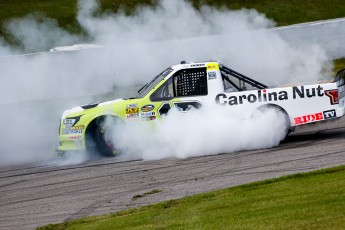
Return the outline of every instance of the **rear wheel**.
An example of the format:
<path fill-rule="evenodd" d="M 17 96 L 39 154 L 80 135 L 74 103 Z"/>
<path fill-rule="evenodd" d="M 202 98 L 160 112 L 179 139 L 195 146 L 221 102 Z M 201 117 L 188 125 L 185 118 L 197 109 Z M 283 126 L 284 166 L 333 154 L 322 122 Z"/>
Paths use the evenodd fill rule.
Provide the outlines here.
<path fill-rule="evenodd" d="M 119 155 L 120 152 L 118 148 L 115 143 L 114 137 L 115 127 L 119 120 L 114 117 L 103 117 L 97 119 L 94 125 L 94 127 L 91 131 L 92 138 L 96 149 L 100 154 L 104 156 L 111 157 Z"/>
<path fill-rule="evenodd" d="M 263 113 L 264 113 L 268 111 L 273 111 L 279 114 L 284 121 L 284 124 L 282 128 L 285 136 L 283 140 L 288 136 L 288 134 L 292 132 L 293 130 L 291 126 L 290 118 L 286 111 L 280 107 L 279 106 L 271 105 L 266 105 L 259 107 L 257 110 Z"/>

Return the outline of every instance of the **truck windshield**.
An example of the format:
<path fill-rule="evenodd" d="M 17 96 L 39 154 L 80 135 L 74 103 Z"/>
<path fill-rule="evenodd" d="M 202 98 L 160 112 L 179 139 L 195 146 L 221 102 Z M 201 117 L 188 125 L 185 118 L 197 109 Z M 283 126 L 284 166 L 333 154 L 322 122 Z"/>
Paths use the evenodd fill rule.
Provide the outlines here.
<path fill-rule="evenodd" d="M 162 80 L 172 72 L 174 70 L 170 67 L 168 68 L 155 77 L 148 83 L 144 85 L 141 89 L 139 89 L 137 97 L 139 98 L 143 97 L 149 92 Z"/>

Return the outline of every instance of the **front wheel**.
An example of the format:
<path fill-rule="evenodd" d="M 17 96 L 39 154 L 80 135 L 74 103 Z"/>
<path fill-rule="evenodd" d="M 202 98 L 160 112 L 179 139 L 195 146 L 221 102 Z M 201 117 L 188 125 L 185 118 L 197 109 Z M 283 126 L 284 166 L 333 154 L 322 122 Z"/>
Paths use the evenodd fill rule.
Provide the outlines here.
<path fill-rule="evenodd" d="M 115 127 L 118 122 L 116 118 L 107 117 L 103 119 L 99 119 L 96 123 L 96 127 L 94 131 L 94 138 L 96 145 L 97 150 L 99 151 L 101 155 L 109 157 L 117 156 L 121 153 L 115 143 L 116 142 L 114 138 Z"/>

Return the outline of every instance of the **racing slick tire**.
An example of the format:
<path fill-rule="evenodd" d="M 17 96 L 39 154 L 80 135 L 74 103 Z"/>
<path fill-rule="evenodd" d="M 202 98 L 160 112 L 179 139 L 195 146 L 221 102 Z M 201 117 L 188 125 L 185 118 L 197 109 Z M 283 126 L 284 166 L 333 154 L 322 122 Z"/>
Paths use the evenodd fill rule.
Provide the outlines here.
<path fill-rule="evenodd" d="M 272 110 L 280 114 L 284 120 L 284 126 L 283 128 L 284 136 L 283 140 L 285 140 L 288 135 L 292 132 L 293 132 L 293 127 L 291 127 L 290 117 L 289 116 L 287 112 L 282 108 L 280 106 L 269 104 L 270 105 L 265 105 L 258 108 L 257 107 L 257 112 L 259 111 L 263 113 L 268 111 L 272 111 Z M 256 115 L 256 111 L 253 115 L 255 116 Z"/>
<path fill-rule="evenodd" d="M 91 142 L 90 140 L 88 145 L 87 143 L 88 149 L 95 149 L 103 156 L 109 157 L 113 157 L 119 155 L 120 152 L 115 144 L 114 136 L 113 134 L 115 125 L 119 122 L 117 118 L 109 116 L 105 116 L 107 117 L 101 117 L 96 120 L 93 124 L 91 129 L 89 130 L 88 134 L 93 137 Z"/>

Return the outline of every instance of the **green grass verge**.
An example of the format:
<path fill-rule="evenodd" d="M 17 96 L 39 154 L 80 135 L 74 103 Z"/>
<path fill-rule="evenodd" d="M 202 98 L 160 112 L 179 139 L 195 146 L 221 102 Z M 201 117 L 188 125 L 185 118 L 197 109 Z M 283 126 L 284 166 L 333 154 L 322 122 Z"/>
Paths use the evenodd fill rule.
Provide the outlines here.
<path fill-rule="evenodd" d="M 303 173 L 263 181 L 193 196 L 181 199 L 168 201 L 140 208 L 123 211 L 108 215 L 84 218 L 70 222 L 54 225 L 48 225 L 38 229 L 148 229 L 152 228 L 159 229 L 331 229 L 343 229 L 345 221 L 345 166 L 331 168 L 307 173 Z"/>
<path fill-rule="evenodd" d="M 334 66 L 333 70 L 334 68 L 334 72 L 336 75 L 336 72 L 344 68 L 345 68 L 345 58 L 340 59 L 334 60 L 333 65 L 334 63 Z"/>
<path fill-rule="evenodd" d="M 56 20 L 60 26 L 66 29 L 71 32 L 80 33 L 81 31 L 80 27 L 76 19 L 77 7 L 77 0 L 43 0 L 39 1 L 33 0 L 14 0 L 8 1 L 0 0 L 0 35 L 5 35 L 5 38 L 9 38 L 6 35 L 5 26 L 8 21 L 14 18 L 20 18 L 29 15 L 42 15 Z M 151 6 L 153 5 L 153 1 L 147 0 L 100 0 L 102 10 L 116 12 L 121 9 L 122 10 L 129 14 L 138 6 L 144 5 Z"/>
<path fill-rule="evenodd" d="M 200 8 L 201 4 L 205 4 L 221 8 L 233 9 L 250 8 L 256 9 L 260 12 L 265 14 L 270 18 L 276 21 L 280 25 L 284 25 L 332 18 L 345 17 L 345 5 L 343 0 L 330 0 L 326 1 L 322 0 L 305 1 L 291 0 L 253 0 L 249 1 L 237 0 L 228 1 L 224 0 L 189 0 L 196 8 Z M 2 0 L 0 3 L 0 35 L 5 35 L 4 26 L 8 19 L 22 17 L 29 14 L 38 13 L 57 20 L 59 25 L 73 32 L 77 33 L 81 31 L 79 26 L 75 18 L 77 9 L 77 0 L 43 0 L 39 1 L 35 0 L 16 0 L 6 1 Z M 123 10 L 130 15 L 137 6 L 155 6 L 158 0 L 100 0 L 102 11 L 118 12 L 119 9 Z M 5 37 L 10 39 L 9 35 Z"/>
<path fill-rule="evenodd" d="M 218 7 L 221 6 L 225 6 L 230 9 L 252 8 L 262 13 L 266 14 L 268 18 L 275 20 L 279 26 L 287 25 L 304 22 L 329 19 L 334 18 L 345 17 L 345 3 L 341 0 L 330 0 L 326 1 L 322 0 L 303 0 L 305 1 L 297 0 L 234 0 L 230 1 L 226 0 L 194 0 L 194 5 L 198 6 L 202 3 Z"/>

